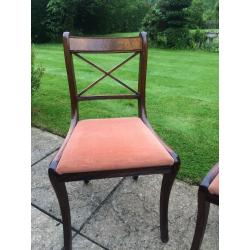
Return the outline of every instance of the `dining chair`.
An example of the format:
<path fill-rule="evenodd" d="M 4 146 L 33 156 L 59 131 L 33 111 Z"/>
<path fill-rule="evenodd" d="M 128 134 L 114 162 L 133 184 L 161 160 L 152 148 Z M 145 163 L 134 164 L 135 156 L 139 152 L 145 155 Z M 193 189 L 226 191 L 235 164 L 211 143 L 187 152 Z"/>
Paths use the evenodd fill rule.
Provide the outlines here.
<path fill-rule="evenodd" d="M 71 122 L 68 133 L 62 145 L 49 166 L 48 172 L 50 180 L 58 199 L 63 223 L 64 249 L 68 250 L 72 249 L 71 219 L 69 201 L 65 183 L 75 181 L 84 181 L 87 183 L 91 180 L 96 179 L 131 176 L 136 179 L 141 175 L 163 174 L 160 198 L 160 225 L 161 239 L 164 243 L 168 241 L 168 208 L 169 198 L 172 186 L 180 165 L 180 161 L 179 157 L 169 146 L 164 143 L 154 131 L 147 118 L 145 100 L 146 90 L 147 52 L 148 53 L 146 32 L 142 32 L 136 37 L 117 38 L 83 37 L 71 36 L 69 32 L 63 32 L 63 38 L 64 54 L 68 81 L 71 104 Z M 110 99 L 132 99 L 138 102 L 138 116 L 134 117 L 124 117 L 97 119 L 91 119 L 79 120 L 79 111 L 78 106 L 80 102 L 96 100 L 108 100 Z M 103 73 L 102 77 L 93 82 L 82 90 L 78 92 L 74 68 L 74 64 L 73 57 L 77 57 L 97 70 Z M 139 56 L 138 77 L 138 88 L 135 90 L 112 74 L 117 69 L 136 56 Z M 123 61 L 107 71 L 85 57 L 87 53 L 127 53 L 128 57 Z M 106 77 L 110 77 L 122 86 L 129 90 L 132 94 L 119 94 L 91 95 L 86 93 Z"/>
<path fill-rule="evenodd" d="M 219 205 L 219 163 L 218 163 L 213 166 L 213 167 L 202 181 L 199 186 L 198 193 L 198 210 L 197 215 L 196 226 L 192 244 L 191 249 L 192 250 L 199 250 L 201 246 L 205 231 L 209 212 L 210 207 L 210 203 L 217 205 Z"/>

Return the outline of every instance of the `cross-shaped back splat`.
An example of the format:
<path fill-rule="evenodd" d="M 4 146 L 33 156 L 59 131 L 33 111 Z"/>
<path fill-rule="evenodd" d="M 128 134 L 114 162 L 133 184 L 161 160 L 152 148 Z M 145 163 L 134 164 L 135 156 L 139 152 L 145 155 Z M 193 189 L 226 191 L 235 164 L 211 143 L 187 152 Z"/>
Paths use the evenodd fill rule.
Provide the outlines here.
<path fill-rule="evenodd" d="M 77 93 L 78 97 L 82 97 L 82 95 L 92 88 L 102 80 L 106 78 L 106 77 L 110 77 L 121 85 L 126 88 L 132 92 L 136 95 L 139 95 L 139 93 L 135 90 L 130 87 L 119 79 L 112 75 L 112 73 L 133 58 L 138 54 L 140 53 L 136 52 L 134 53 L 126 59 L 111 69 L 107 71 L 95 64 L 78 53 L 72 53 L 76 56 L 87 63 L 95 68 L 101 72 L 105 74 L 90 84 L 85 88 L 78 94 Z"/>

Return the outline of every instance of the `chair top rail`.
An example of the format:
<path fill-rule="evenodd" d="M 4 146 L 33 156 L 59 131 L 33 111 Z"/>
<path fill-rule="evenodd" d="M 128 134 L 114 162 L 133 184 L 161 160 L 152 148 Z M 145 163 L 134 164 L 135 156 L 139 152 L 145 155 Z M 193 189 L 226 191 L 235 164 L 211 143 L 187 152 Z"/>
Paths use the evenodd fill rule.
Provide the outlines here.
<path fill-rule="evenodd" d="M 127 37 L 123 38 L 107 37 L 93 37 L 95 38 L 87 37 L 78 37 L 70 36 L 69 39 L 69 48 L 70 52 L 87 52 L 106 53 L 110 52 L 117 53 L 132 52 L 141 51 L 142 49 L 142 42 L 140 37 Z"/>

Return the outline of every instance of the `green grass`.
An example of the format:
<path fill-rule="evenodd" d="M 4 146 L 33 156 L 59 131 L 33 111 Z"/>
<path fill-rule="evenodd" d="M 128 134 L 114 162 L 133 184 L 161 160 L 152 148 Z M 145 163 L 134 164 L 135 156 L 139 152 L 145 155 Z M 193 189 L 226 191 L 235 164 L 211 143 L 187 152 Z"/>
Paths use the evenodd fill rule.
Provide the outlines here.
<path fill-rule="evenodd" d="M 185 51 L 157 49 L 149 49 L 147 84 L 147 105 L 148 117 L 152 125 L 162 138 L 179 153 L 182 163 L 178 178 L 191 183 L 198 183 L 210 168 L 218 159 L 218 54 L 199 51 Z M 63 136 L 67 133 L 70 117 L 70 105 L 62 45 L 56 44 L 35 45 L 36 57 L 36 63 L 45 66 L 45 73 L 39 90 L 32 99 L 32 125 L 39 127 Z M 107 101 L 96 101 L 80 103 L 80 118 L 132 116 L 137 114 L 136 102 L 132 100 L 127 101 L 109 100 Z M 76 75 L 79 90 L 102 75 L 92 68 L 76 58 Z M 135 87 L 137 80 L 137 71 L 138 61 L 134 59 L 114 74 L 124 81 Z M 120 54 L 114 55 L 107 54 L 103 55 L 87 55 L 88 58 L 107 69 L 111 68 L 127 56 Z M 127 93 L 121 86 L 106 78 L 104 82 L 100 82 L 90 93 Z"/>

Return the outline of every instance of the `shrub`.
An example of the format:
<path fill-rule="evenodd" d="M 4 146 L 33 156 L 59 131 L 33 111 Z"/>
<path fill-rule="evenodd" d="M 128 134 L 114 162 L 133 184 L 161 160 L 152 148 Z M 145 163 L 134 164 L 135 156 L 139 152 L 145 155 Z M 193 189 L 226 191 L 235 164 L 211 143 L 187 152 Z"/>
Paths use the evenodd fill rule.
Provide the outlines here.
<path fill-rule="evenodd" d="M 202 30 L 198 29 L 192 34 L 192 37 L 193 47 L 198 48 L 204 48 L 206 41 L 207 40 L 206 33 L 205 31 L 200 31 Z"/>
<path fill-rule="evenodd" d="M 32 47 L 31 56 L 31 94 L 33 95 L 38 89 L 40 85 L 41 79 L 44 73 L 44 68 L 40 66 L 35 67 L 35 61 L 34 63 L 35 57 L 34 50 Z"/>
<path fill-rule="evenodd" d="M 188 29 L 184 28 L 168 28 L 170 29 L 166 29 L 163 34 L 164 38 L 164 47 L 170 48 L 181 49 L 189 48 L 191 45 L 191 37 L 189 33 Z"/>

